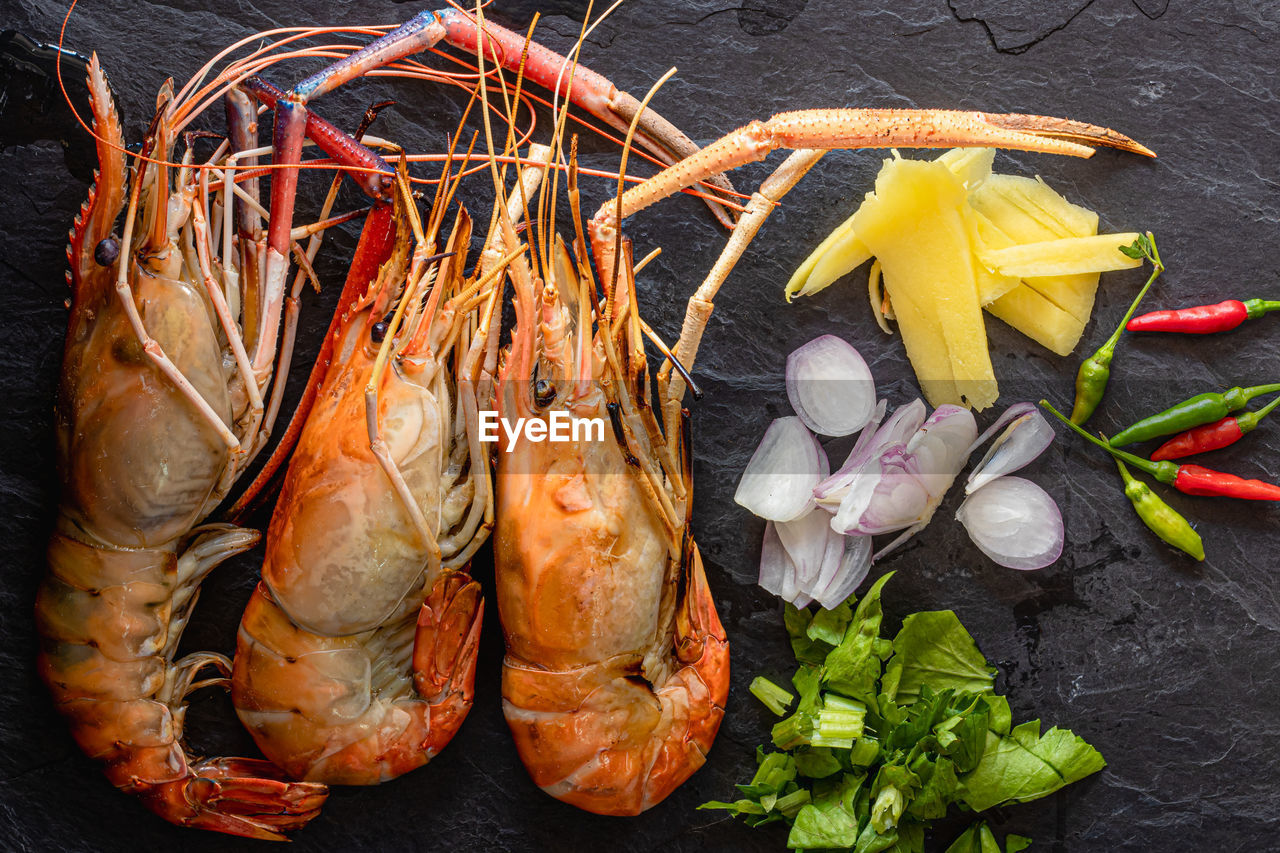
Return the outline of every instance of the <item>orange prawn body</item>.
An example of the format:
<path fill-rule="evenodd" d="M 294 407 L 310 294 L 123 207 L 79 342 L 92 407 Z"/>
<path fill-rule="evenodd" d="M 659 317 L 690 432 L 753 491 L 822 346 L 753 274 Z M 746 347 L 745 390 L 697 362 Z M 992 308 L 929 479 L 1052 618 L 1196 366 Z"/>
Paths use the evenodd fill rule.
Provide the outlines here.
<path fill-rule="evenodd" d="M 231 693 L 239 716 L 265 754 L 294 778 L 348 785 L 378 784 L 425 764 L 451 740 L 471 707 L 483 603 L 479 586 L 467 573 L 472 553 L 485 541 L 493 519 L 487 458 L 469 438 L 466 414 L 474 409 L 476 373 L 464 372 L 476 318 L 443 298 L 462 287 L 462 253 L 426 273 L 409 264 L 411 234 L 397 198 L 397 246 L 365 298 L 353 308 L 336 333 L 334 359 L 304 427 L 269 527 L 263 577 L 241 620 Z M 421 294 L 412 284 L 430 280 L 433 293 L 417 324 L 396 337 L 384 320 L 397 297 L 419 306 Z M 448 245 L 466 250 L 471 226 L 463 213 Z M 394 352 L 380 372 L 378 355 L 385 342 Z"/>
<path fill-rule="evenodd" d="M 533 442 L 520 438 L 496 454 L 497 523 L 494 536 L 497 598 L 508 650 L 503 666 L 503 710 L 522 759 L 535 783 L 556 798 L 599 814 L 635 815 L 661 801 L 703 764 L 721 721 L 729 684 L 728 646 L 689 526 L 690 470 L 686 435 L 664 436 L 643 426 L 644 388 L 648 381 L 635 323 L 621 323 L 619 333 L 606 342 L 612 324 L 586 307 L 589 271 L 574 266 L 561 246 L 563 260 L 544 283 L 518 261 L 512 265 L 517 321 L 501 387 L 502 416 L 547 419 L 556 411 L 613 425 L 605 434 L 567 443 Z M 634 283 L 623 280 L 614 292 L 624 294 Z"/>

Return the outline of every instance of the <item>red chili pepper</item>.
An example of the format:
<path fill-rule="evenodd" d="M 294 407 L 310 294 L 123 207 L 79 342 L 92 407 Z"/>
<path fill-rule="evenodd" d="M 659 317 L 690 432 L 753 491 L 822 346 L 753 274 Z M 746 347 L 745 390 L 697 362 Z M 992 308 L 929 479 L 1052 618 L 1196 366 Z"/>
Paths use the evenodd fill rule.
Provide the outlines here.
<path fill-rule="evenodd" d="M 1218 449 L 1232 444 L 1244 436 L 1244 432 L 1240 427 L 1236 417 L 1228 416 L 1214 423 L 1203 425 L 1181 433 L 1163 444 L 1151 456 L 1152 461 L 1160 461 L 1176 459 Z"/>
<path fill-rule="evenodd" d="M 1172 332 L 1196 334 L 1207 334 L 1231 330 L 1249 319 L 1255 319 L 1273 310 L 1280 309 L 1280 301 L 1253 299 L 1247 301 L 1229 300 L 1212 305 L 1205 305 L 1173 310 L 1151 312 L 1134 318 L 1125 326 L 1130 332 Z"/>
<path fill-rule="evenodd" d="M 1155 462 L 1115 448 L 1105 441 L 1093 436 L 1071 421 L 1045 400 L 1041 400 L 1040 405 L 1052 413 L 1067 426 L 1087 440 L 1105 450 L 1114 457 L 1142 470 L 1160 482 L 1173 486 L 1184 493 L 1201 496 L 1219 496 L 1250 500 L 1269 500 L 1280 501 L 1280 486 L 1256 480 L 1248 480 L 1232 474 L 1217 471 L 1192 464 L 1179 465 L 1171 461 Z"/>
<path fill-rule="evenodd" d="M 1193 464 L 1185 464 L 1178 467 L 1176 477 L 1172 483 L 1178 490 L 1191 495 L 1212 496 L 1221 496 L 1252 500 L 1280 500 L 1280 486 L 1253 479 L 1249 480 L 1227 473 L 1216 471 Z"/>
<path fill-rule="evenodd" d="M 1229 416 L 1215 422 L 1182 432 L 1159 447 L 1150 457 L 1153 462 L 1176 459 L 1226 447 L 1241 439 L 1243 435 L 1253 430 L 1263 418 L 1280 404 L 1279 396 L 1261 409 L 1236 416 Z"/>

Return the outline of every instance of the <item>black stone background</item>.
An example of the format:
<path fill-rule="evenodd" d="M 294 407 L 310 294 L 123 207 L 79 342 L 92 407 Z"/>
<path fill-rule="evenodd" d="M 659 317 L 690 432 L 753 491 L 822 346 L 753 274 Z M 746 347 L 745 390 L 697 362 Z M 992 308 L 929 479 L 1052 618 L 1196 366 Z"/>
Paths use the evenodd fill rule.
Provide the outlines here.
<path fill-rule="evenodd" d="M 955 107 L 1065 115 L 1122 129 L 1161 153 L 1154 163 L 1104 150 L 1091 160 L 1001 154 L 999 170 L 1042 175 L 1071 198 L 1101 211 L 1103 229 L 1155 231 L 1171 271 L 1150 296 L 1149 308 L 1279 293 L 1273 250 L 1279 207 L 1280 5 L 1256 2 L 910 0 L 883 4 L 829 0 L 632 0 L 591 36 L 583 61 L 638 94 L 673 64 L 681 68 L 654 105 L 701 142 L 776 111 L 810 106 Z M 1197 566 L 1147 533 L 1127 505 L 1110 462 L 1064 437 L 1026 473 L 1058 498 L 1068 526 L 1067 549 L 1058 564 L 1034 574 L 1001 569 L 983 558 L 952 519 L 959 498 L 952 494 L 927 530 L 880 568 L 899 571 L 885 598 L 891 626 L 914 609 L 954 608 L 998 667 L 1016 715 L 1071 727 L 1100 748 L 1108 769 L 1054 797 L 991 814 L 997 829 L 1034 835 L 1038 851 L 1280 850 L 1280 755 L 1276 509 L 1165 493 L 1204 533 L 1209 559 Z M 790 413 L 780 381 L 785 354 L 818 333 L 839 333 L 860 347 L 893 405 L 918 394 L 899 341 L 882 336 L 868 314 L 862 273 L 816 297 L 787 307 L 779 290 L 793 268 L 870 188 L 881 154 L 830 154 L 775 214 L 722 293 L 697 368 L 708 395 L 696 408 L 696 531 L 733 648 L 732 690 L 726 720 L 706 766 L 667 801 L 635 820 L 593 817 L 545 797 L 528 781 L 507 736 L 499 707 L 500 634 L 494 607 L 488 611 L 473 713 L 455 740 L 430 766 L 374 790 L 336 790 L 320 818 L 296 836 L 295 850 L 780 850 L 786 835 L 779 827 L 757 830 L 695 806 L 748 779 L 771 719 L 745 690 L 754 674 L 786 675 L 791 665 L 778 603 L 753 585 L 762 524 L 731 502 L 737 478 L 769 419 Z M 116 791 L 76 749 L 34 673 L 32 605 L 55 503 L 51 418 L 65 320 L 64 235 L 85 192 L 52 142 L 0 153 L 1 376 L 5 387 L 0 462 L 0 847 L 9 850 L 241 850 L 250 842 L 171 828 Z M 217 47 L 270 25 L 397 22 L 417 9 L 380 0 L 134 3 L 100 0 L 81 4 L 68 30 L 68 47 L 100 53 L 124 108 L 129 139 L 139 139 L 164 76 L 186 77 Z M 1125 338 L 1115 365 L 1117 383 L 1094 424 L 1108 431 L 1197 391 L 1275 380 L 1280 321 L 1273 318 L 1209 339 Z M 627 223 L 639 257 L 657 245 L 665 251 L 644 276 L 645 315 L 667 337 L 726 237 L 698 201 L 671 200 Z M 350 127 L 373 100 L 399 99 L 375 129 L 420 150 L 439 149 L 459 113 L 459 97 L 432 87 L 370 80 L 323 100 L 321 112 Z M 1059 360 L 994 321 L 987 323 L 1005 403 L 1046 395 L 1067 404 L 1078 358 Z M 261 555 L 256 551 L 219 569 L 206 584 L 184 647 L 228 652 Z M 192 702 L 188 734 L 195 750 L 236 754 L 253 750 L 221 692 L 207 691 Z M 313 355 L 354 240 L 348 228 L 321 255 L 326 294 L 307 297 L 299 362 Z M 1279 480 L 1280 422 L 1272 422 L 1208 464 Z M 1143 273 L 1108 274 L 1083 346 L 1092 350 L 1115 325 Z M 3 23 L 41 40 L 56 40 L 65 3 L 3 0 Z M 540 38 L 563 49 L 577 31 L 583 3 L 544 4 Z M 540 3 L 498 2 L 493 18 L 522 29 Z M 608 145 L 584 142 L 589 164 L 607 168 L 616 161 Z M 940 851 L 965 823 L 950 819 L 930 839 Z M 324 179 L 306 179 L 301 210 L 313 210 Z M 753 188 L 766 172 L 759 166 L 736 173 L 738 187 Z M 611 192 L 601 181 L 586 183 L 589 210 Z M 488 584 L 492 569 L 486 548 L 475 571 Z M 843 458 L 848 442 L 831 442 L 832 458 Z"/>

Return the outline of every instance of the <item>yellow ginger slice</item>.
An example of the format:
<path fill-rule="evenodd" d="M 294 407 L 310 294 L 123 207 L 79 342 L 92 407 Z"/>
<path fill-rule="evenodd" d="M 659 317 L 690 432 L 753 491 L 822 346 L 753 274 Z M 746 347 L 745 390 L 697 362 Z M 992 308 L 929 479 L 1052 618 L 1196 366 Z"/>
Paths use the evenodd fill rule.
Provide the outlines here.
<path fill-rule="evenodd" d="M 1038 242 L 1055 237 L 1088 236 L 1097 234 L 1098 216 L 1096 212 L 1071 203 L 1038 178 L 995 174 L 973 190 L 970 200 L 972 207 L 996 223 L 1017 242 Z"/>
<path fill-rule="evenodd" d="M 882 265 L 885 286 L 911 361 L 929 403 L 935 407 L 945 403 L 970 406 L 979 410 L 994 404 L 999 392 L 989 356 L 973 256 L 972 235 L 977 234 L 964 185 L 942 162 L 893 159 L 886 161 L 876 180 L 875 190 L 849 221 L 856 234 Z M 948 389 L 942 363 L 949 363 L 952 385 Z"/>
<path fill-rule="evenodd" d="M 929 311 L 926 306 L 919 304 L 911 287 L 892 280 L 892 272 L 885 271 L 882 279 L 886 294 L 890 294 L 892 309 L 910 361 L 925 398 L 934 406 L 947 402 L 961 404 L 961 395 L 956 385 L 952 360 L 945 342 L 942 319 L 936 311 Z"/>
<path fill-rule="evenodd" d="M 831 233 L 799 266 L 786 285 L 785 294 L 788 301 L 798 296 L 809 296 L 824 289 L 871 258 L 870 251 L 853 230 L 852 216 Z"/>
<path fill-rule="evenodd" d="M 1086 325 L 1051 302 L 1043 295 L 1024 283 L 1020 283 L 1017 287 L 985 306 L 987 311 L 1038 343 L 1060 356 L 1068 356 L 1078 343 Z"/>
<path fill-rule="evenodd" d="M 788 301 L 798 296 L 809 296 L 822 290 L 870 259 L 871 253 L 852 226 L 857 212 L 834 230 L 799 266 L 786 285 L 785 294 Z M 949 150 L 936 159 L 957 176 L 970 192 L 981 186 L 990 176 L 995 153 L 993 148 L 958 148 Z"/>
<path fill-rule="evenodd" d="M 1131 258 L 1118 250 L 1129 245 L 1140 236 L 1135 231 L 1116 234 L 1106 234 L 1089 237 L 1070 237 L 1034 243 L 1017 244 L 1006 248 L 980 250 L 981 263 L 1000 274 L 1021 278 L 1095 273 L 1134 268 L 1141 265 L 1142 259 Z"/>
<path fill-rule="evenodd" d="M 994 148 L 952 148 L 936 158 L 936 162 L 943 164 L 958 177 L 968 191 L 973 192 L 992 177 L 992 168 L 996 151 Z"/>
<path fill-rule="evenodd" d="M 1039 242 L 1064 237 L 1083 237 L 1097 235 L 1098 216 L 1095 212 L 1071 203 L 1041 180 L 1009 175 L 994 175 L 970 194 L 970 203 L 978 217 L 980 238 L 988 248 L 1003 248 L 1016 243 Z M 1024 283 L 1042 294 L 1055 305 L 1086 324 L 1091 316 L 1099 282 L 1098 272 L 1064 276 L 1028 277 Z"/>

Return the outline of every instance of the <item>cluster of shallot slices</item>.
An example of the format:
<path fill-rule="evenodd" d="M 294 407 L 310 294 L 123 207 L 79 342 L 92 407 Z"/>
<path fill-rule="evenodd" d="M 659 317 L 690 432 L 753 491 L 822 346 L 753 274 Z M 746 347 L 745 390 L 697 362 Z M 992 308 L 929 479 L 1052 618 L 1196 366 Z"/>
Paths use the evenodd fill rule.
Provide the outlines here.
<path fill-rule="evenodd" d="M 1053 431 L 1031 402 L 1014 404 L 979 437 L 973 414 L 966 408 L 945 404 L 930 414 L 919 398 L 889 414 L 887 400 L 877 400 L 873 376 L 858 351 L 839 337 L 824 335 L 795 350 L 787 360 L 786 389 L 796 416 L 774 419 L 742 475 L 734 501 L 766 521 L 759 579 L 760 586 L 801 608 L 813 601 L 826 608 L 836 607 L 857 589 L 872 565 L 926 526 L 974 451 L 1003 429 L 967 480 L 966 498 L 955 515 L 979 549 L 999 565 L 1022 570 L 1040 569 L 1058 560 L 1064 544 L 1062 515 L 1053 499 L 1033 482 L 1008 475 L 1035 460 L 1053 440 Z M 861 432 L 844 463 L 834 474 L 818 436 L 842 436 Z M 872 546 L 873 536 L 897 533 L 896 537 L 877 551 Z"/>

